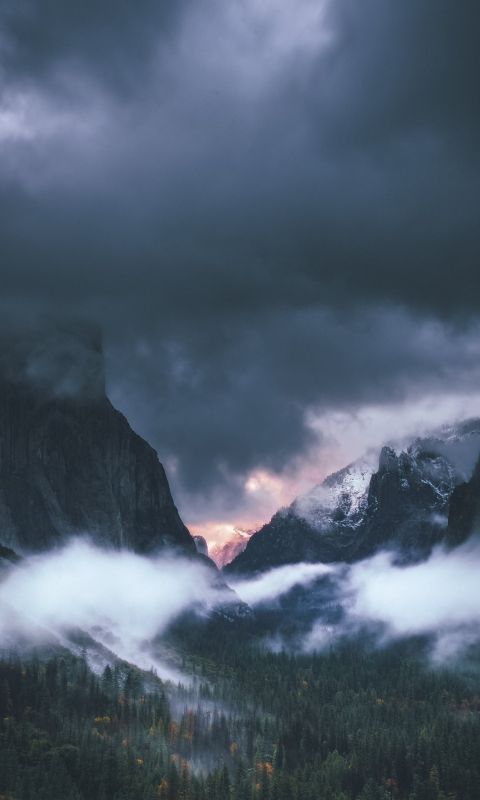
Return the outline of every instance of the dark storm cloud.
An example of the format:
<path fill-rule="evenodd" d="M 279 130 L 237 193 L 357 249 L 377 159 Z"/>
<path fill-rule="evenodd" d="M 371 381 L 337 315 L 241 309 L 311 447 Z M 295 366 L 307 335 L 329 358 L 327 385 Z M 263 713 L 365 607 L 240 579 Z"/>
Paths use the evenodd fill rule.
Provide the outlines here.
<path fill-rule="evenodd" d="M 478 138 L 479 11 L 477 3 L 446 0 L 339 0 L 330 3 L 240 0 L 234 3 L 144 3 L 7 3 L 0 17 L 3 89 L 0 113 L 2 286 L 5 308 L 17 318 L 48 306 L 103 320 L 110 350 L 110 390 L 161 452 L 178 462 L 178 479 L 190 492 L 224 484 L 237 496 L 246 472 L 259 465 L 278 470 L 308 450 L 312 435 L 305 423 L 305 411 L 398 399 L 414 389 L 441 391 L 450 384 L 469 389 L 476 376 L 478 332 L 474 322 L 480 304 Z"/>
<path fill-rule="evenodd" d="M 362 311 L 340 314 L 313 309 L 267 313 L 259 320 L 257 316 L 233 317 L 198 326 L 185 323 L 172 335 L 170 326 L 151 331 L 147 340 L 129 340 L 129 334 L 108 353 L 112 372 L 112 400 L 124 409 L 138 430 L 149 439 L 158 443 L 161 457 L 178 466 L 175 478 L 188 500 L 185 506 L 204 512 L 201 497 L 222 486 L 221 496 L 216 499 L 216 511 L 245 513 L 244 476 L 258 467 L 280 472 L 296 467 L 295 459 L 314 452 L 319 443 L 304 414 L 306 408 L 319 415 L 330 409 L 350 413 L 366 404 L 382 405 L 454 388 L 465 393 L 478 391 L 480 376 L 480 327 L 461 332 L 399 312 Z M 436 425 L 435 417 L 431 414 L 424 427 Z M 403 431 L 392 427 L 387 435 L 394 437 Z"/>
<path fill-rule="evenodd" d="M 33 81 L 48 80 L 57 67 L 63 68 L 67 65 L 84 70 L 118 88 L 131 87 L 131 73 L 148 63 L 152 48 L 160 35 L 171 34 L 185 4 L 183 0 L 109 0 L 66 0 L 7 0 L 0 9 L 2 70 L 4 83 L 13 80 Z"/>
<path fill-rule="evenodd" d="M 444 137 L 446 133 L 459 134 L 475 146 L 479 123 L 479 103 L 475 96 L 479 58 L 477 45 L 480 22 L 478 4 L 471 0 L 455 6 L 450 0 L 421 0 L 396 3 L 392 0 L 365 0 L 361 5 L 352 0 L 331 4 L 332 26 L 339 34 L 332 51 L 328 56 L 328 79 L 317 88 L 318 125 L 331 132 L 334 142 L 348 148 L 365 146 L 372 143 L 384 147 L 386 143 L 414 130 L 431 129 L 435 136 Z M 320 69 L 326 59 L 320 59 Z"/>

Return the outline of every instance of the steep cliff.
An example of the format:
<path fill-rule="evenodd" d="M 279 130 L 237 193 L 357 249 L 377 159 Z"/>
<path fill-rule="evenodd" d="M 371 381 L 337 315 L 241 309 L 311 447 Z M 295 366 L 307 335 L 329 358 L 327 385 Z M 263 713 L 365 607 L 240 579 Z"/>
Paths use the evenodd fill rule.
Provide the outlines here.
<path fill-rule="evenodd" d="M 480 534 L 480 462 L 479 460 L 469 481 L 464 482 L 455 488 L 451 496 L 446 541 L 451 546 L 456 546 L 461 544 L 473 534 Z"/>
<path fill-rule="evenodd" d="M 61 329 L 57 327 L 22 337 L 3 338 L 0 350 L 0 543 L 20 553 L 38 552 L 56 545 L 75 534 L 88 534 L 96 543 L 128 548 L 141 553 L 150 552 L 167 545 L 195 554 L 195 545 L 174 504 L 165 472 L 154 450 L 132 430 L 124 416 L 113 408 L 106 395 L 102 350 L 99 334 L 89 328 L 70 327 Z"/>

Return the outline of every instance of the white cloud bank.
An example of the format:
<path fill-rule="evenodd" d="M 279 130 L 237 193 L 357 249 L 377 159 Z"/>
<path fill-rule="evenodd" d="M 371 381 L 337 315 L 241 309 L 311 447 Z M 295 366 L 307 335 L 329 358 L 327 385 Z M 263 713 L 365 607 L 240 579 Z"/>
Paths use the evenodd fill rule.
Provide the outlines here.
<path fill-rule="evenodd" d="M 462 625 L 472 625 L 480 623 L 480 542 L 476 541 L 451 552 L 440 549 L 436 550 L 428 561 L 419 564 L 402 567 L 393 565 L 391 555 L 381 554 L 353 567 L 348 580 L 349 586 L 353 591 L 354 600 L 350 610 L 351 617 L 363 620 L 373 619 L 383 621 L 394 635 L 430 633 L 442 629 L 455 629 Z"/>
<path fill-rule="evenodd" d="M 203 564 L 171 556 L 148 558 L 125 551 L 105 551 L 78 539 L 61 550 L 30 558 L 11 571 L 0 585 L 0 643 L 10 641 L 18 635 L 37 640 L 47 637 L 61 637 L 73 629 L 82 629 L 119 656 L 144 668 L 160 668 L 149 648 L 149 643 L 167 628 L 179 614 L 191 607 L 201 610 L 226 599 L 221 591 L 212 587 L 212 574 Z"/>
<path fill-rule="evenodd" d="M 282 566 L 262 574 L 255 578 L 231 583 L 232 587 L 242 600 L 249 605 L 255 605 L 275 600 L 298 585 L 307 585 L 322 576 L 330 574 L 334 571 L 334 567 L 320 563 L 316 564 L 301 563 Z"/>
<path fill-rule="evenodd" d="M 35 641 L 64 636 L 73 629 L 81 629 L 122 658 L 145 668 L 156 668 L 161 674 L 164 666 L 152 643 L 181 613 L 193 608 L 202 611 L 219 604 L 236 602 L 236 598 L 217 585 L 214 573 L 201 563 L 172 556 L 144 557 L 129 552 L 104 551 L 80 539 L 61 550 L 26 560 L 6 574 L 0 585 L 0 647 L 19 635 Z M 330 575 L 336 584 L 335 598 L 344 609 L 344 618 L 338 625 L 326 625 L 319 606 L 319 619 L 304 642 L 306 649 L 320 649 L 338 637 L 355 633 L 372 624 L 382 631 L 379 642 L 420 634 L 431 635 L 435 643 L 432 655 L 441 660 L 457 656 L 469 645 L 480 642 L 480 539 L 475 538 L 453 551 L 437 548 L 428 561 L 415 565 L 397 566 L 393 554 L 382 553 L 355 565 L 296 564 L 283 566 L 251 579 L 238 581 L 232 585 L 238 596 L 252 606 L 273 602 L 296 586 L 310 587 L 316 579 Z"/>
<path fill-rule="evenodd" d="M 383 553 L 351 568 L 347 581 L 347 596 L 351 599 L 346 608 L 351 623 L 379 622 L 383 624 L 388 635 L 395 637 L 405 637 L 411 635 L 434 635 L 436 640 L 434 655 L 440 658 L 453 656 L 467 646 L 480 641 L 480 540 L 476 537 L 453 551 L 437 548 L 427 562 L 403 567 L 393 564 L 393 555 Z"/>
<path fill-rule="evenodd" d="M 432 654 L 435 659 L 443 660 L 461 655 L 470 645 L 480 643 L 480 539 L 474 537 L 464 545 L 451 551 L 438 547 L 427 561 L 402 567 L 395 563 L 395 554 L 384 552 L 352 566 L 315 564 L 299 564 L 280 567 L 253 579 L 234 583 L 234 588 L 243 600 L 253 606 L 264 603 L 271 603 L 295 586 L 309 587 L 316 579 L 330 574 L 336 582 L 335 599 L 344 611 L 342 622 L 335 624 L 326 623 L 319 606 L 319 619 L 303 642 L 305 649 L 320 649 L 335 642 L 338 638 L 356 634 L 367 626 L 375 626 L 380 644 L 396 639 L 419 635 L 431 636 L 434 644 Z"/>

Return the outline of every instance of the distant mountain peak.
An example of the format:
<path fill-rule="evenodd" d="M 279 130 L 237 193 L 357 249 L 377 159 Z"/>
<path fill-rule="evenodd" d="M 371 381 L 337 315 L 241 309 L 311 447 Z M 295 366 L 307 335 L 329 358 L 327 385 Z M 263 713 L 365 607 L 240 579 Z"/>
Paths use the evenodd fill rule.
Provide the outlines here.
<path fill-rule="evenodd" d="M 194 535 L 193 538 L 197 552 L 201 555 L 209 557 L 208 545 L 206 540 L 203 536 L 199 535 Z"/>
<path fill-rule="evenodd" d="M 369 482 L 374 471 L 377 458 L 376 453 L 370 453 L 360 459 L 351 463 L 342 469 L 327 476 L 323 482 L 295 499 L 290 507 L 293 512 L 304 519 L 315 528 L 320 531 L 330 524 L 332 514 L 335 510 L 353 523 L 365 504 Z"/>
<path fill-rule="evenodd" d="M 232 562 L 238 555 L 244 551 L 254 531 L 247 531 L 236 528 L 234 533 L 228 541 L 214 546 L 210 551 L 210 556 L 219 568 L 223 568 Z"/>
<path fill-rule="evenodd" d="M 445 540 L 450 498 L 456 487 L 469 480 L 480 453 L 480 420 L 474 419 L 443 427 L 424 437 L 418 437 L 400 447 L 390 443 L 329 476 L 320 484 L 294 500 L 290 506 L 277 512 L 269 522 L 253 535 L 244 551 L 227 568 L 228 572 L 255 572 L 298 561 L 350 561 L 365 557 L 382 547 L 396 547 L 408 557 L 417 558 L 427 554 L 435 543 Z"/>

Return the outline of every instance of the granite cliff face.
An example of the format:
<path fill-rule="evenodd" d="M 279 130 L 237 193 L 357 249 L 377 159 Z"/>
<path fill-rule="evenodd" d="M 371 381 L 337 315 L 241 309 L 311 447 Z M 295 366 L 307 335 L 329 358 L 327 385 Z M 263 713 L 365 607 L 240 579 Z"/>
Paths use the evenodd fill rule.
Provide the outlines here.
<path fill-rule="evenodd" d="M 447 544 L 454 547 L 463 543 L 473 534 L 480 534 L 480 460 L 476 466 L 470 480 L 459 485 L 453 491 L 450 502 L 447 534 L 446 538 Z"/>
<path fill-rule="evenodd" d="M 192 536 L 193 537 L 197 553 L 208 558 L 209 554 L 208 549 L 208 545 L 206 540 L 203 536 L 199 535 Z"/>
<path fill-rule="evenodd" d="M 195 545 L 174 504 L 165 472 L 154 450 L 132 430 L 124 416 L 113 407 L 105 395 L 103 357 L 99 335 L 92 329 L 54 329 L 41 335 L 3 341 L 0 351 L 0 544 L 19 553 L 39 552 L 59 544 L 72 535 L 87 534 L 97 543 L 147 553 L 167 545 L 194 554 Z"/>
<path fill-rule="evenodd" d="M 353 536 L 350 546 L 350 558 L 357 559 L 367 556 L 384 546 L 391 546 L 413 559 L 427 556 L 434 545 L 443 539 L 446 527 L 449 498 L 460 477 L 449 459 L 420 443 L 398 454 L 391 447 L 383 447 L 380 456 L 378 470 L 372 475 L 369 486 L 364 518 L 361 523 L 361 536 Z"/>
<path fill-rule="evenodd" d="M 277 513 L 268 524 L 252 536 L 245 550 L 225 569 L 227 573 L 251 573 L 299 561 L 351 562 L 368 556 L 383 548 L 392 547 L 408 561 L 426 557 L 436 543 L 451 539 L 464 540 L 471 529 L 474 518 L 480 520 L 480 467 L 472 471 L 480 450 L 480 421 L 474 420 L 444 430 L 431 437 L 416 440 L 404 450 L 397 452 L 391 447 L 383 447 L 376 460 L 371 457 L 365 458 L 328 477 L 322 484 Z"/>

